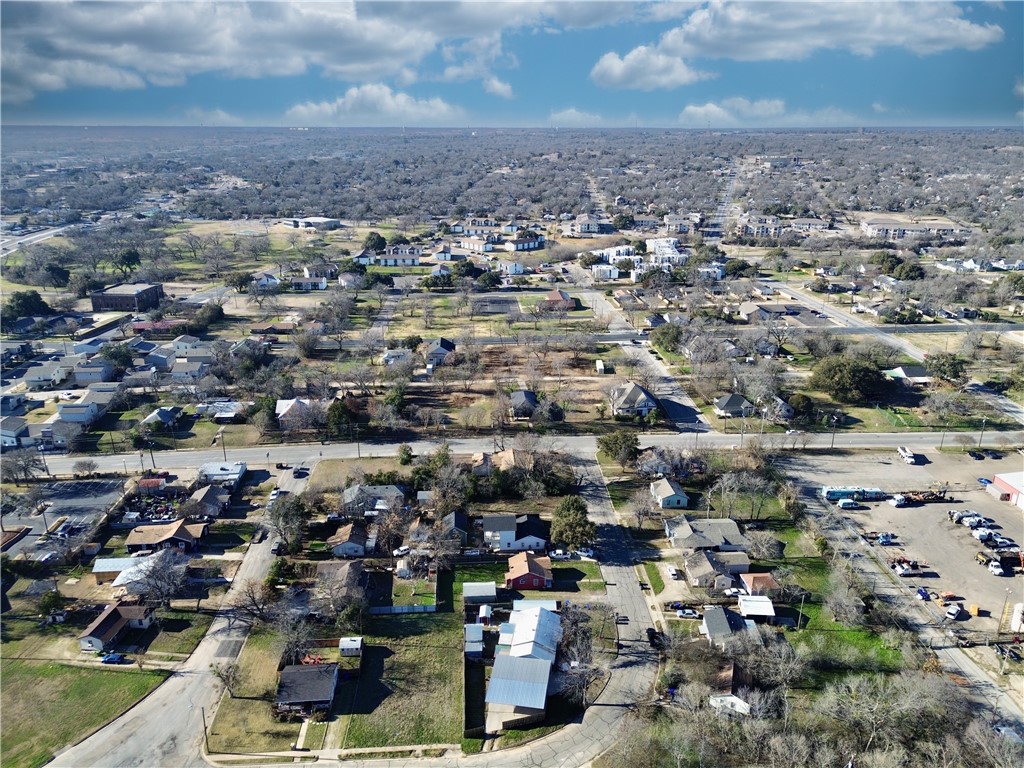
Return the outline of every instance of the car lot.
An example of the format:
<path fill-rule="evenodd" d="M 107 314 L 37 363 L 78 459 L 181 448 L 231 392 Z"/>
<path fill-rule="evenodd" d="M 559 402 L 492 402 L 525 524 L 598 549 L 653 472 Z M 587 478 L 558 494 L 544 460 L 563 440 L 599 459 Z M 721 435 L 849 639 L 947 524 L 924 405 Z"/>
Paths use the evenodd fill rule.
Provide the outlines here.
<path fill-rule="evenodd" d="M 897 508 L 885 502 L 865 502 L 856 510 L 837 510 L 861 532 L 882 531 L 897 534 L 891 546 L 871 545 L 882 561 L 902 555 L 922 562 L 924 576 L 905 579 L 908 591 L 923 585 L 930 592 L 953 592 L 966 607 L 976 605 L 983 611 L 980 618 L 962 616 L 958 622 L 961 626 L 987 631 L 995 630 L 995 618 L 1003 607 L 1020 600 L 1022 576 L 994 576 L 975 556 L 986 547 L 972 536 L 972 529 L 949 520 L 949 510 L 972 510 L 992 521 L 987 527 L 1022 544 L 1021 510 L 989 495 L 977 480 L 979 464 L 965 453 L 947 454 L 929 453 L 926 464 L 908 468 L 894 452 L 849 453 L 833 457 L 795 458 L 789 461 L 787 469 L 801 484 L 809 497 L 823 484 L 878 487 L 890 493 L 948 486 L 948 495 L 953 501 Z M 1014 471 L 1004 460 L 985 467 L 990 472 Z"/>

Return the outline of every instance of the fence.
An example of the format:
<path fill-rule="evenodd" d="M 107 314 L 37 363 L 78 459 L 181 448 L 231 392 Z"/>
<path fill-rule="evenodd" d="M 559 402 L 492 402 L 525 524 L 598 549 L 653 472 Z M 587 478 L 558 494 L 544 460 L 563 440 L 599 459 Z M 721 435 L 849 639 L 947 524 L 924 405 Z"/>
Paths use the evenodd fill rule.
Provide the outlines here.
<path fill-rule="evenodd" d="M 369 614 L 374 615 L 396 615 L 403 614 L 432 613 L 436 612 L 436 605 L 413 605 L 408 606 L 378 606 L 369 608 Z"/>

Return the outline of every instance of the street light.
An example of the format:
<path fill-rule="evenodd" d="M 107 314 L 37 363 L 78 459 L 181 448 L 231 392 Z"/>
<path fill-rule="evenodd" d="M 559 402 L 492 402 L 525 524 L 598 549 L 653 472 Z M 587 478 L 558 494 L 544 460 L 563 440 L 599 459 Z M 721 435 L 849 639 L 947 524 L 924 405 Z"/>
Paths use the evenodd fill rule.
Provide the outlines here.
<path fill-rule="evenodd" d="M 997 621 L 996 635 L 998 640 L 1000 634 L 1006 607 L 1011 592 L 1011 588 L 1006 588 L 1005 591 L 1004 600 Z"/>
<path fill-rule="evenodd" d="M 139 452 L 140 466 L 142 472 L 145 473 L 144 457 L 144 453 L 141 449 Z"/>
<path fill-rule="evenodd" d="M 944 426 L 941 435 L 940 443 L 939 448 L 940 452 L 942 450 L 945 436 L 948 429 L 948 422 L 944 422 Z"/>
<path fill-rule="evenodd" d="M 979 450 L 981 448 L 987 421 L 987 416 L 983 416 L 983 421 L 980 436 L 979 434 L 978 446 Z"/>

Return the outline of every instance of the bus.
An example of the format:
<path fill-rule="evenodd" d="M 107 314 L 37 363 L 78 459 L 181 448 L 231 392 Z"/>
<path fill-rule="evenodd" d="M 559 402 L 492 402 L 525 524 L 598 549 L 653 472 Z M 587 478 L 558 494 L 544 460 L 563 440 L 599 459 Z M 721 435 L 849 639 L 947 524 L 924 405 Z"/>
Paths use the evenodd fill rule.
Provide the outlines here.
<path fill-rule="evenodd" d="M 821 497 L 828 501 L 835 502 L 841 499 L 849 499 L 859 501 L 877 501 L 887 499 L 887 494 L 879 488 L 869 488 L 850 486 L 822 486 L 820 493 Z"/>
<path fill-rule="evenodd" d="M 916 464 L 916 457 L 915 453 L 905 446 L 901 446 L 897 448 L 897 453 L 906 464 Z"/>

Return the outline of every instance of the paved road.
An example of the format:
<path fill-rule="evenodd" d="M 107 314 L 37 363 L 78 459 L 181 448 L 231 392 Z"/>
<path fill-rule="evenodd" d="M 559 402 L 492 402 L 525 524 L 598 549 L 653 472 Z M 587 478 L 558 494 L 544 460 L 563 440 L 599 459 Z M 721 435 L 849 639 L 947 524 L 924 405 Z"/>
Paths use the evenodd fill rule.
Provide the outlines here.
<path fill-rule="evenodd" d="M 181 668 L 147 698 L 122 716 L 81 743 L 59 755 L 50 765 L 62 768 L 180 768 L 206 765 L 200 756 L 203 732 L 202 709 L 205 708 L 207 723 L 211 723 L 215 708 L 220 699 L 222 687 L 209 671 L 210 664 L 231 662 L 237 657 L 246 634 L 245 628 L 238 626 L 229 629 L 226 617 L 219 614 L 198 647 Z M 270 552 L 271 538 L 251 546 L 236 575 L 233 586 L 249 578 L 263 578 L 273 557 Z"/>

